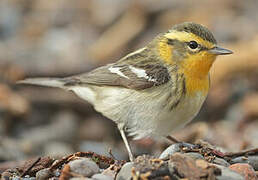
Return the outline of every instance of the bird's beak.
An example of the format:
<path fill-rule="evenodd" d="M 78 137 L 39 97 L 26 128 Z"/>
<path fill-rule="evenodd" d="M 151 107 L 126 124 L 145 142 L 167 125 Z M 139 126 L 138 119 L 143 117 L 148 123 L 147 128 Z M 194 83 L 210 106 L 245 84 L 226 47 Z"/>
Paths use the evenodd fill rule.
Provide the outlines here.
<path fill-rule="evenodd" d="M 216 46 L 214 47 L 213 48 L 208 50 L 209 53 L 216 55 L 226 55 L 234 53 L 230 50 L 226 49 Z"/>

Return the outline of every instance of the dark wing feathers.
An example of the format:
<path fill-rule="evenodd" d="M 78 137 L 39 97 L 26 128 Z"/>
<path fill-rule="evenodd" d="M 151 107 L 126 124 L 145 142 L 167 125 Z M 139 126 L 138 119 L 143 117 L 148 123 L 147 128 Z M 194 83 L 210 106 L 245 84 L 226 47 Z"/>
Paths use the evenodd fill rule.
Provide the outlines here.
<path fill-rule="evenodd" d="M 67 83 L 64 85 L 66 86 L 90 84 L 98 86 L 116 86 L 121 87 L 138 90 L 141 90 L 155 86 L 158 86 L 165 83 L 169 81 L 170 75 L 167 68 L 163 63 L 163 62 L 159 60 L 155 54 L 147 48 L 143 48 L 139 50 L 130 54 L 113 64 L 109 64 L 105 66 L 100 67 L 88 73 L 83 74 L 70 77 L 64 79 Z"/>
<path fill-rule="evenodd" d="M 146 66 L 142 67 L 136 67 L 132 65 L 124 64 L 110 64 L 105 66 L 100 67 L 88 73 L 76 76 L 70 77 L 64 80 L 66 81 L 65 86 L 72 86 L 80 84 L 81 85 L 85 84 L 90 84 L 100 86 L 118 86 L 137 90 L 141 90 L 166 83 L 170 78 L 169 72 L 168 72 L 167 68 L 159 64 L 150 64 Z"/>

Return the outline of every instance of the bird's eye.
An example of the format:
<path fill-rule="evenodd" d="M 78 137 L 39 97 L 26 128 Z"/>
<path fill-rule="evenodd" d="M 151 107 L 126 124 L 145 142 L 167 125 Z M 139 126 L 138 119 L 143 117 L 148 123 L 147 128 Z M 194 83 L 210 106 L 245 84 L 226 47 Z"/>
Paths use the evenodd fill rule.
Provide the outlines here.
<path fill-rule="evenodd" d="M 188 44 L 188 45 L 191 49 L 195 49 L 198 48 L 198 43 L 195 41 L 190 41 Z"/>

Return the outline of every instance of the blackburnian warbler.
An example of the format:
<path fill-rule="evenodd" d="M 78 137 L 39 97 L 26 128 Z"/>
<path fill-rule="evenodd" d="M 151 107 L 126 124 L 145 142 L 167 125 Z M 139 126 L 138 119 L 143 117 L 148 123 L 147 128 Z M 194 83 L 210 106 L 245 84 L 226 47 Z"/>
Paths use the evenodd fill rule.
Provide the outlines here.
<path fill-rule="evenodd" d="M 209 71 L 213 63 L 218 55 L 232 54 L 232 51 L 218 47 L 215 38 L 209 30 L 201 25 L 195 23 L 187 22 L 173 26 L 168 32 L 159 35 L 146 46 L 126 56 L 114 63 L 103 66 L 86 73 L 64 78 L 38 78 L 26 79 L 19 82 L 22 83 L 40 85 L 44 86 L 57 87 L 67 90 L 72 91 L 80 97 L 92 104 L 96 110 L 116 123 L 126 146 L 131 162 L 133 159 L 133 155 L 126 137 L 125 132 L 137 139 L 152 136 L 159 137 L 166 136 L 174 130 L 184 125 L 195 117 L 199 111 L 208 93 L 209 87 Z"/>

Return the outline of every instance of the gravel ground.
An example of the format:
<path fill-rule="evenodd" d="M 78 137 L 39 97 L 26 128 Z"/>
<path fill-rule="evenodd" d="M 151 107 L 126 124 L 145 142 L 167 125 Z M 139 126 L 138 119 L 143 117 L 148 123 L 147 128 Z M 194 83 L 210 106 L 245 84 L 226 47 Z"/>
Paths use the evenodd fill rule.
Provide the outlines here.
<path fill-rule="evenodd" d="M 116 160 L 114 156 L 110 153 L 109 157 L 96 154 L 92 152 L 80 152 L 63 157 L 59 160 L 55 160 L 49 157 L 34 158 L 13 169 L 7 169 L 2 174 L 2 179 L 21 179 L 26 180 L 31 179 L 79 179 L 106 180 L 118 179 L 116 180 L 143 179 L 173 179 L 177 180 L 185 178 L 191 180 L 208 179 L 231 180 L 257 179 L 258 161 L 258 149 L 252 149 L 247 151 L 243 151 L 235 153 L 229 152 L 222 152 L 216 149 L 206 142 L 201 142 L 197 144 L 181 143 L 171 145 L 157 158 L 147 155 L 138 156 L 133 162 L 128 162 L 121 160 Z"/>
<path fill-rule="evenodd" d="M 258 1 L 248 0 L 219 0 L 215 1 L 209 0 L 204 1 L 200 0 L 162 0 L 158 2 L 154 0 L 131 1 L 127 0 L 77 0 L 73 1 L 65 0 L 48 1 L 44 0 L 31 1 L 27 0 L 0 0 L 0 171 L 2 179 L 6 177 L 41 178 L 48 176 L 52 178 L 80 178 L 105 179 L 118 177 L 127 179 L 131 176 L 136 179 L 151 177 L 187 178 L 222 179 L 228 177 L 255 179 L 258 170 L 257 166 L 258 128 L 258 58 L 258 10 Z M 216 149 L 217 154 L 209 151 L 208 155 L 194 151 L 185 151 L 177 145 L 171 145 L 167 142 L 160 142 L 150 139 L 130 141 L 134 153 L 137 158 L 134 163 L 125 163 L 128 157 L 123 143 L 114 123 L 95 112 L 92 106 L 72 94 L 58 89 L 16 85 L 15 82 L 26 77 L 47 76 L 57 76 L 62 77 L 88 71 L 101 65 L 113 62 L 130 52 L 142 47 L 160 32 L 166 32 L 172 25 L 185 21 L 192 21 L 203 24 L 213 32 L 219 44 L 224 47 L 234 51 L 233 55 L 220 58 L 216 61 L 211 70 L 211 87 L 209 95 L 201 111 L 194 121 L 186 127 L 175 132 L 171 135 L 184 142 L 195 144 L 201 139 L 212 145 L 211 149 Z M 108 160 L 105 167 L 100 166 L 92 154 L 73 154 L 77 152 L 89 152 L 93 152 L 98 157 Z M 82 172 L 73 171 L 71 166 L 86 167 L 91 166 L 87 175 Z M 70 157 L 58 166 L 53 165 L 54 160 L 61 160 L 65 157 Z M 226 152 L 237 153 L 229 157 Z M 172 156 L 165 158 L 164 151 Z M 157 168 L 157 172 L 151 171 L 152 167 Z M 110 148 L 114 157 L 110 158 Z M 165 150 L 169 145 L 172 150 Z M 29 165 L 24 167 L 24 161 Z M 187 173 L 194 172 L 194 176 Z M 158 158 L 163 152 L 163 157 Z M 14 168 L 19 167 L 19 172 Z M 151 156 L 142 156 L 146 154 Z"/>

